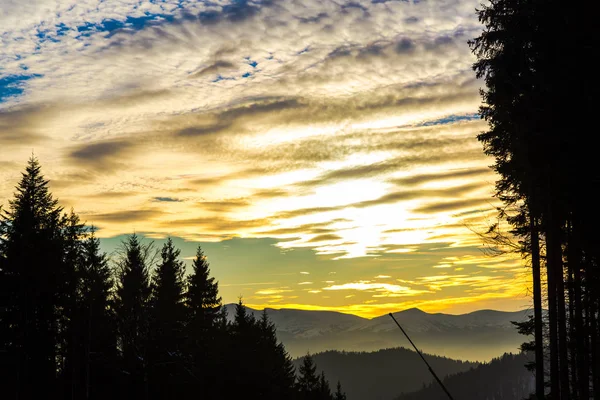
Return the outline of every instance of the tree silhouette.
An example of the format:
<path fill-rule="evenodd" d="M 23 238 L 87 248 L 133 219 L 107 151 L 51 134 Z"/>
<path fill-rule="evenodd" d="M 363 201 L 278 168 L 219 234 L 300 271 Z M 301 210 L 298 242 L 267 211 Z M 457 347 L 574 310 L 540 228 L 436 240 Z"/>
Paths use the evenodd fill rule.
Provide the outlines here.
<path fill-rule="evenodd" d="M 170 237 L 161 249 L 161 261 L 155 268 L 151 287 L 152 291 L 150 306 L 150 340 L 148 352 L 149 367 L 151 368 L 150 378 L 153 398 L 162 399 L 181 396 L 182 370 L 184 359 L 183 350 L 184 352 L 183 334 L 185 318 L 184 299 L 184 263 L 179 260 L 180 250 L 175 248 Z"/>
<path fill-rule="evenodd" d="M 308 353 L 303 359 L 302 364 L 299 369 L 299 375 L 297 385 L 301 399 L 313 399 L 318 398 L 319 394 L 320 384 L 319 377 L 316 373 L 316 366 L 310 353 Z"/>
<path fill-rule="evenodd" d="M 258 324 L 260 331 L 260 342 L 258 354 L 259 359 L 255 365 L 259 368 L 258 374 L 264 377 L 259 381 L 265 385 L 261 390 L 265 394 L 263 398 L 270 399 L 292 398 L 294 396 L 295 370 L 291 358 L 284 348 L 283 344 L 277 342 L 276 331 L 274 324 L 270 321 L 265 308 Z"/>
<path fill-rule="evenodd" d="M 488 122 L 489 129 L 477 137 L 483 144 L 485 153 L 495 158 L 494 169 L 501 175 L 496 184 L 497 195 L 505 204 L 502 214 L 514 228 L 513 233 L 520 237 L 524 255 L 531 257 L 535 318 L 536 398 L 544 399 L 544 333 L 542 308 L 541 269 L 546 268 L 547 329 L 548 333 L 547 351 L 550 361 L 549 387 L 552 399 L 589 398 L 591 384 L 595 397 L 600 393 L 600 364 L 598 318 L 598 215 L 591 199 L 600 184 L 600 176 L 595 160 L 595 152 L 584 129 L 573 129 L 572 115 L 592 110 L 593 98 L 582 71 L 590 71 L 588 62 L 570 62 L 566 54 L 589 54 L 593 36 L 590 25 L 579 22 L 580 18 L 588 19 L 589 5 L 577 6 L 554 1 L 544 2 L 537 0 L 493 0 L 479 11 L 479 19 L 485 25 L 482 34 L 470 43 L 478 59 L 474 66 L 477 76 L 485 81 L 486 89 L 482 91 L 483 105 L 480 109 L 481 116 Z M 558 32 L 571 32 L 572 36 L 564 36 Z"/>
<path fill-rule="evenodd" d="M 116 317 L 114 313 L 113 294 L 114 280 L 105 254 L 100 251 L 100 240 L 94 235 L 93 229 L 83 245 L 81 276 L 79 299 L 79 310 L 81 318 L 81 336 L 82 340 L 80 352 L 83 357 L 83 369 L 82 374 L 85 387 L 85 399 L 103 399 L 113 397 L 117 394 L 121 375 L 118 370 L 117 335 Z"/>
<path fill-rule="evenodd" d="M 340 381 L 337 382 L 336 391 L 333 398 L 336 400 L 347 400 L 346 394 L 342 391 L 342 389 Z"/>
<path fill-rule="evenodd" d="M 208 397 L 217 396 L 223 389 L 223 377 L 214 368 L 223 368 L 225 355 L 223 350 L 227 342 L 225 326 L 225 318 L 222 309 L 221 298 L 218 292 L 218 282 L 211 276 L 209 263 L 200 246 L 198 246 L 191 273 L 187 278 L 187 283 L 185 295 L 186 315 L 186 329 L 185 333 L 190 366 L 190 377 L 196 390 L 202 390 Z"/>
<path fill-rule="evenodd" d="M 322 400 L 333 400 L 333 398 L 329 385 L 328 381 L 326 380 L 324 372 L 322 371 L 319 377 L 319 384 L 318 395 L 317 397 Z"/>
<path fill-rule="evenodd" d="M 126 382 L 128 382 L 126 392 L 132 396 L 147 399 L 149 395 L 148 380 L 148 360 L 147 356 L 149 333 L 149 303 L 151 291 L 147 261 L 149 255 L 150 247 L 141 245 L 137 236 L 133 233 L 123 244 L 123 251 L 118 262 L 118 279 L 115 303 L 115 308 L 118 324 L 119 340 L 122 357 L 122 371 L 127 377 Z"/>
<path fill-rule="evenodd" d="M 59 278 L 64 275 L 62 232 L 64 221 L 61 208 L 48 190 L 48 181 L 43 177 L 39 163 L 33 155 L 29 161 L 7 210 L 3 212 L 0 222 L 0 252 L 2 256 L 3 305 L 1 327 L 2 334 L 3 364 L 10 367 L 5 369 L 6 386 L 4 392 L 7 397 L 26 399 L 46 397 L 57 389 L 56 375 L 59 369 L 56 358 L 59 338 L 58 324 L 63 318 L 60 307 Z"/>

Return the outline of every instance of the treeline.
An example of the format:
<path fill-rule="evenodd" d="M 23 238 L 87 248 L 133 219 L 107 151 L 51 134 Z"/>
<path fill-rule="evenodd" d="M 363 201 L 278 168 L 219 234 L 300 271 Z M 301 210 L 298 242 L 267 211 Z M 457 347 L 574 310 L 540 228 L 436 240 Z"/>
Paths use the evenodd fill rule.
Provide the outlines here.
<path fill-rule="evenodd" d="M 479 114 L 489 123 L 489 130 L 478 136 L 487 154 L 495 158 L 494 169 L 501 175 L 496 184 L 497 197 L 505 203 L 499 214 L 512 225 L 512 232 L 520 240 L 513 246 L 530 260 L 532 269 L 534 317 L 531 323 L 522 325 L 521 332 L 534 334 L 535 341 L 523 347 L 535 351 L 536 399 L 600 399 L 600 279 L 599 258 L 600 246 L 598 200 L 600 173 L 593 123 L 588 122 L 595 112 L 592 80 L 597 74 L 592 58 L 595 41 L 592 2 L 567 2 L 552 0 L 492 0 L 477 12 L 484 27 L 482 34 L 470 43 L 477 60 L 474 67 L 478 78 L 483 78 L 487 87 L 482 93 L 483 103 Z M 511 244 L 495 224 L 488 233 L 496 244 Z"/>
<path fill-rule="evenodd" d="M 524 353 L 516 354 L 506 354 L 489 362 L 470 369 L 470 370 L 451 375 L 443 379 L 444 385 L 455 399 L 466 400 L 520 400 L 526 398 L 533 391 L 534 381 L 531 372 L 527 371 L 524 366 L 530 356 Z M 432 382 L 418 391 L 401 395 L 395 400 L 445 400 L 449 398 L 437 382 Z"/>
<path fill-rule="evenodd" d="M 0 398 L 5 399 L 132 399 L 235 398 L 340 400 L 346 398 L 339 385 L 334 395 L 324 375 L 318 376 L 310 356 L 300 369 L 298 379 L 291 359 L 282 343 L 277 342 L 274 326 L 265 313 L 258 319 L 247 313 L 240 299 L 232 322 L 228 322 L 218 291 L 218 284 L 211 275 L 207 258 L 199 246 L 189 274 L 185 275 L 185 266 L 170 238 L 158 253 L 150 245 L 143 245 L 135 234 L 128 237 L 113 264 L 101 250 L 99 240 L 74 212 L 66 214 L 49 191 L 37 160 L 32 156 L 14 194 L 0 217 Z"/>

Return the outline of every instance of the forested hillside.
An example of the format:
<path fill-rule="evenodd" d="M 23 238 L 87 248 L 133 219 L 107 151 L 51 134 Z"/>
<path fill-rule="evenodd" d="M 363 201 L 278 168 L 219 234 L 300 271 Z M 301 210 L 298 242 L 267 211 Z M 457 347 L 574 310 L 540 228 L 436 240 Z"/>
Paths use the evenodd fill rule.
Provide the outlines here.
<path fill-rule="evenodd" d="M 522 353 L 517 355 L 507 354 L 495 359 L 490 362 L 450 376 L 442 381 L 454 399 L 467 400 L 521 400 L 527 398 L 534 389 L 534 375 L 523 366 L 533 357 Z M 447 400 L 448 398 L 437 382 L 433 382 L 418 391 L 399 396 L 396 400 Z"/>
<path fill-rule="evenodd" d="M 318 353 L 312 356 L 316 363 L 319 371 L 323 371 L 333 382 L 340 381 L 346 392 L 349 400 L 389 400 L 395 397 L 399 393 L 417 390 L 432 381 L 432 376 L 416 352 L 404 348 L 383 349 L 375 352 L 351 352 L 329 351 Z M 426 358 L 441 377 L 470 369 L 477 366 L 477 363 L 467 362 L 426 354 Z M 302 365 L 303 357 L 293 361 L 296 366 Z"/>

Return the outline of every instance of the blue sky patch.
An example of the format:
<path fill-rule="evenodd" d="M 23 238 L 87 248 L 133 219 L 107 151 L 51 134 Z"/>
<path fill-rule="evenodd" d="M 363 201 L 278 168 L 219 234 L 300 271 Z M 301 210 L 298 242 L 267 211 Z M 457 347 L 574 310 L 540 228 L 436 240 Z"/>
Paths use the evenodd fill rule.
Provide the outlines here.
<path fill-rule="evenodd" d="M 122 21 L 121 20 L 107 19 L 98 24 L 89 23 L 76 27 L 81 36 L 89 36 L 96 32 L 105 32 L 109 34 L 113 33 L 118 30 L 126 28 L 137 31 L 142 29 L 149 25 L 158 24 L 166 21 L 171 22 L 176 18 L 172 15 L 166 14 L 151 14 L 149 13 L 140 17 L 128 17 Z"/>
<path fill-rule="evenodd" d="M 176 198 L 170 197 L 166 197 L 160 196 L 158 197 L 154 197 L 153 200 L 159 202 L 181 202 L 182 200 Z"/>
<path fill-rule="evenodd" d="M 258 64 L 256 61 L 250 59 L 252 58 L 249 57 L 247 57 L 245 58 L 248 64 L 249 65 L 254 68 L 256 68 Z"/>
<path fill-rule="evenodd" d="M 32 74 L 30 75 L 10 75 L 0 78 L 0 102 L 5 101 L 7 98 L 17 96 L 23 93 L 25 84 L 26 81 L 30 79 L 43 76 L 38 74 Z"/>
<path fill-rule="evenodd" d="M 223 76 L 219 74 L 212 82 L 215 83 L 226 80 L 235 80 L 235 77 L 223 77 Z"/>
<path fill-rule="evenodd" d="M 458 122 L 463 121 L 469 121 L 481 118 L 477 112 L 472 114 L 452 115 L 438 119 L 415 125 L 418 126 L 427 126 L 440 125 Z"/>

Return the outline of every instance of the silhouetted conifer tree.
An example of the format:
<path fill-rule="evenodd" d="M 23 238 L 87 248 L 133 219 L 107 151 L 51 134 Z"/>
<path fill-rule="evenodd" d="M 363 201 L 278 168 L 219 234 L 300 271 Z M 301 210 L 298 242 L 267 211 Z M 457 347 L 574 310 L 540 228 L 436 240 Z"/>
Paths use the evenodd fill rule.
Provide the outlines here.
<path fill-rule="evenodd" d="M 226 322 L 218 290 L 218 283 L 210 274 L 210 268 L 208 260 L 200 246 L 198 246 L 191 273 L 187 278 L 185 295 L 186 315 L 185 319 L 186 323 L 185 337 L 188 360 L 188 378 L 193 391 L 199 391 L 210 397 L 218 397 L 224 389 L 222 372 L 226 361 L 224 352 L 227 344 Z"/>
<path fill-rule="evenodd" d="M 151 291 L 147 261 L 149 255 L 150 247 L 141 245 L 136 234 L 132 234 L 123 244 L 123 251 L 118 262 L 118 280 L 115 303 L 115 309 L 118 323 L 119 345 L 122 355 L 122 373 L 126 375 L 126 384 L 125 395 L 140 399 L 148 399 L 149 393 L 148 369 L 149 313 L 149 303 Z"/>
<path fill-rule="evenodd" d="M 114 306 L 112 297 L 114 284 L 112 273 L 105 254 L 100 251 L 100 240 L 95 236 L 92 227 L 92 232 L 83 244 L 82 263 L 80 273 L 79 303 L 81 342 L 80 352 L 82 359 L 82 374 L 85 394 L 79 398 L 92 399 L 101 399 L 114 398 L 117 394 L 124 375 L 119 370 L 117 346 L 117 330 Z"/>
<path fill-rule="evenodd" d="M 8 398 L 32 399 L 43 398 L 54 395 L 57 388 L 57 356 L 59 337 L 59 323 L 62 319 L 60 305 L 59 281 L 64 275 L 62 230 L 64 221 L 61 208 L 48 190 L 48 181 L 43 177 L 39 162 L 32 155 L 17 187 L 15 195 L 0 218 L 0 251 L 2 258 L 3 301 L 1 319 L 2 340 L 3 364 L 7 366 L 3 394 Z"/>
<path fill-rule="evenodd" d="M 593 45 L 592 23 L 581 23 L 581 19 L 590 21 L 591 5 L 537 0 L 493 0 L 479 11 L 479 17 L 484 26 L 484 32 L 471 43 L 478 60 L 473 66 L 479 78 L 484 78 L 487 88 L 481 93 L 485 104 L 480 109 L 481 116 L 489 123 L 489 130 L 477 136 L 484 145 L 484 151 L 496 159 L 494 168 L 500 175 L 497 185 L 497 196 L 512 210 L 505 215 L 523 241 L 524 254 L 531 254 L 534 288 L 537 394 L 538 399 L 544 398 L 543 365 L 543 347 L 540 269 L 545 261 L 547 284 L 549 376 L 552 399 L 589 398 L 591 383 L 593 396 L 600 398 L 600 358 L 598 352 L 600 333 L 597 328 L 599 297 L 598 292 L 598 213 L 592 199 L 600 184 L 600 172 L 596 165 L 596 152 L 582 126 L 576 128 L 571 115 L 584 114 L 593 107 L 594 97 L 583 77 L 593 75 L 589 61 L 584 61 Z M 581 62 L 574 62 L 564 54 L 580 54 Z M 538 239 L 543 240 L 544 246 L 539 246 Z"/>
<path fill-rule="evenodd" d="M 83 376 L 85 361 L 82 356 L 82 338 L 85 332 L 79 305 L 81 298 L 79 293 L 83 258 L 83 241 L 86 233 L 84 225 L 72 209 L 69 215 L 63 217 L 62 239 L 63 257 L 63 268 L 61 268 L 61 275 L 58 279 L 57 315 L 59 316 L 58 325 L 58 343 L 57 356 L 59 372 L 62 383 L 62 398 L 83 398 L 85 387 Z"/>
<path fill-rule="evenodd" d="M 319 386 L 317 398 L 321 400 L 333 400 L 333 398 L 329 384 L 327 380 L 323 371 L 322 371 L 319 377 Z"/>
<path fill-rule="evenodd" d="M 299 369 L 299 375 L 297 385 L 299 393 L 301 399 L 306 400 L 319 398 L 320 380 L 316 372 L 316 366 L 309 352 L 303 359 L 302 364 Z"/>
<path fill-rule="evenodd" d="M 290 356 L 285 350 L 283 344 L 277 342 L 276 331 L 274 324 L 269 319 L 265 308 L 258 324 L 261 336 L 259 349 L 258 353 L 259 359 L 255 365 L 261 370 L 258 373 L 262 376 L 258 380 L 266 386 L 260 390 L 264 393 L 264 399 L 270 399 L 293 398 L 295 393 L 295 369 Z"/>
<path fill-rule="evenodd" d="M 342 391 L 341 383 L 338 380 L 336 390 L 334 397 L 335 400 L 347 400 L 346 394 Z"/>
<path fill-rule="evenodd" d="M 151 369 L 150 379 L 151 383 L 151 397 L 158 399 L 176 398 L 182 395 L 184 352 L 183 333 L 185 316 L 184 301 L 184 267 L 183 262 L 179 260 L 180 250 L 175 248 L 170 237 L 161 250 L 161 261 L 155 269 L 152 282 L 152 292 L 150 312 L 150 341 L 148 353 L 149 365 Z"/>

